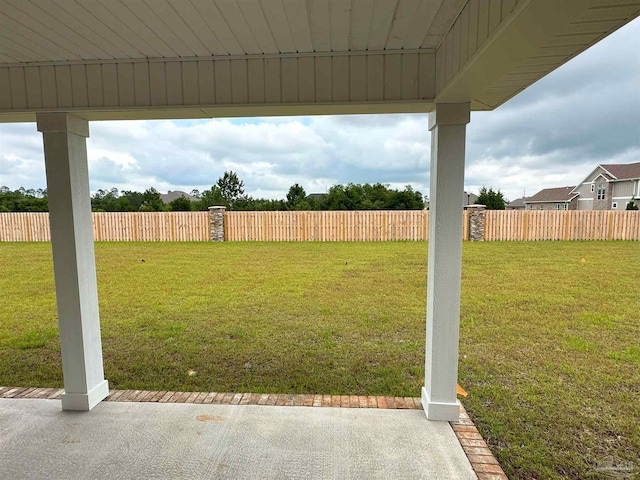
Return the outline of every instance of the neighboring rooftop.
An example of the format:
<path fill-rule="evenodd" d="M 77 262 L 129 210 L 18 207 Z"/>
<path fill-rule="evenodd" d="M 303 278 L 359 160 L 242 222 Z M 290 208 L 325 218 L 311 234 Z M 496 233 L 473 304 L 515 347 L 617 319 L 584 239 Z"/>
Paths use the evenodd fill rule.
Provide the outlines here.
<path fill-rule="evenodd" d="M 191 201 L 197 201 L 198 198 L 185 192 L 181 191 L 168 191 L 168 194 L 160 194 L 162 201 L 167 204 L 174 200 L 178 198 L 183 197 Z"/>
<path fill-rule="evenodd" d="M 566 187 L 561 187 L 544 189 L 523 201 L 526 204 L 531 203 L 554 202 L 568 202 L 579 195 L 571 192 L 576 186 L 568 186 Z"/>
<path fill-rule="evenodd" d="M 634 162 L 636 163 L 622 164 L 600 164 L 599 166 L 608 172 L 612 176 L 614 180 L 621 180 L 636 179 L 640 178 L 640 162 Z"/>
<path fill-rule="evenodd" d="M 475 204 L 477 199 L 478 199 L 478 195 L 475 194 L 471 192 L 465 191 L 463 193 L 463 205 L 471 205 Z"/>
<path fill-rule="evenodd" d="M 307 199 L 319 200 L 325 198 L 329 194 L 325 193 L 310 193 L 312 194 L 308 194 L 306 198 Z"/>
<path fill-rule="evenodd" d="M 525 201 L 528 201 L 530 197 L 523 197 L 516 199 L 508 203 L 507 207 L 514 208 L 524 208 L 525 206 Z"/>

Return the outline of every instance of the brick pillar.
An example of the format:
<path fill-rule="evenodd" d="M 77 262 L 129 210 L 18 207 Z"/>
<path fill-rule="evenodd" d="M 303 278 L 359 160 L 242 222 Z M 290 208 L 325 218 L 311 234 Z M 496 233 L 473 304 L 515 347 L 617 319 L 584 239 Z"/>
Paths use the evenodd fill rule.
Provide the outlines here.
<path fill-rule="evenodd" d="M 210 237 L 211 241 L 217 242 L 221 242 L 225 240 L 224 221 L 224 213 L 227 207 L 223 206 L 210 206 L 209 209 Z"/>
<path fill-rule="evenodd" d="M 485 212 L 486 206 L 479 204 L 473 204 L 464 207 L 468 212 L 468 241 L 484 241 L 485 217 Z"/>

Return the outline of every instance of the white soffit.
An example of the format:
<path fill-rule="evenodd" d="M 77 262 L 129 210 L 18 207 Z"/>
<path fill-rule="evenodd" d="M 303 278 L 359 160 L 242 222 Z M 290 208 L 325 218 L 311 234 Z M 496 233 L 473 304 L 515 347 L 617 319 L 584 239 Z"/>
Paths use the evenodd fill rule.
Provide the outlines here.
<path fill-rule="evenodd" d="M 204 57 L 238 55 L 265 55 L 332 52 L 434 49 L 461 10 L 462 0 L 0 0 L 0 63 L 60 62 L 65 61 Z"/>
<path fill-rule="evenodd" d="M 91 120 L 146 118 L 183 118 L 250 115 L 332 114 L 430 111 L 435 103 L 471 103 L 472 110 L 491 110 L 640 14 L 640 0 L 0 0 L 0 122 L 33 121 L 37 111 L 70 111 Z"/>

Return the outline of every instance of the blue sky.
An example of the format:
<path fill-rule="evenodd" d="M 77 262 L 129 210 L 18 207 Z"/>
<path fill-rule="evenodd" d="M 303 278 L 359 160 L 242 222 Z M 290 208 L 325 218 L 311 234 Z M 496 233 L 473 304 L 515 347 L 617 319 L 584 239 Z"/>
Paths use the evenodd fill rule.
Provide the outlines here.
<path fill-rule="evenodd" d="M 324 192 L 327 187 L 337 183 L 381 182 L 400 188 L 408 184 L 428 195 L 430 138 L 426 115 L 371 115 L 367 116 L 330 116 L 164 121 L 91 122 L 88 149 L 91 189 L 110 188 L 143 190 L 152 186 L 161 191 L 203 189 L 210 188 L 226 170 L 234 170 L 245 183 L 245 191 L 254 197 L 283 198 L 291 184 L 300 183 L 308 193 Z M 628 163 L 640 160 L 640 19 L 636 19 L 492 112 L 473 112 L 468 129 L 465 187 L 474 192 L 484 185 L 499 189 L 510 199 L 533 194 L 543 188 L 572 185 L 580 181 L 599 163 Z M 41 137 L 33 123 L 25 124 L 0 124 L 0 184 L 13 188 L 41 188 L 45 186 L 44 164 Z"/>

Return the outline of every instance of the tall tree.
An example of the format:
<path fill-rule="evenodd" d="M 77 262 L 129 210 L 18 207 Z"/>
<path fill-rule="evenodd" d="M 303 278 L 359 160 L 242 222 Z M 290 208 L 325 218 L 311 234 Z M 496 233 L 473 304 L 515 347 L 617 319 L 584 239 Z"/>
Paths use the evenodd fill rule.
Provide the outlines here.
<path fill-rule="evenodd" d="M 143 193 L 135 191 L 122 191 L 121 196 L 119 200 L 119 204 L 118 208 L 122 208 L 122 211 L 138 211 L 142 205 L 144 201 L 144 197 Z"/>
<path fill-rule="evenodd" d="M 210 189 L 200 192 L 199 196 L 199 200 L 196 204 L 197 210 L 202 210 L 206 211 L 210 206 L 219 206 L 223 205 L 228 206 L 227 202 L 222 195 L 221 190 L 218 185 L 213 185 Z"/>
<path fill-rule="evenodd" d="M 217 184 L 220 190 L 221 195 L 225 200 L 230 209 L 236 201 L 244 194 L 244 183 L 240 180 L 235 172 L 231 171 L 225 171 L 223 176 L 218 179 Z"/>
<path fill-rule="evenodd" d="M 109 190 L 99 189 L 91 198 L 91 205 L 93 211 L 116 211 L 116 206 L 119 196 L 119 192 L 117 188 L 112 188 Z"/>
<path fill-rule="evenodd" d="M 141 211 L 160 211 L 164 210 L 164 203 L 161 198 L 160 194 L 155 188 L 151 187 L 143 193 L 143 202 L 139 209 Z"/>
<path fill-rule="evenodd" d="M 479 195 L 475 203 L 485 205 L 488 210 L 505 210 L 505 200 L 503 195 L 500 190 L 494 191 L 491 187 L 487 188 L 483 186 L 480 190 Z"/>
<path fill-rule="evenodd" d="M 290 210 L 294 210 L 298 209 L 297 205 L 305 201 L 306 193 L 303 187 L 296 183 L 291 186 L 287 194 L 287 208 Z"/>
<path fill-rule="evenodd" d="M 180 196 L 170 202 L 168 206 L 170 211 L 192 211 L 192 202 L 188 199 L 183 196 Z"/>

